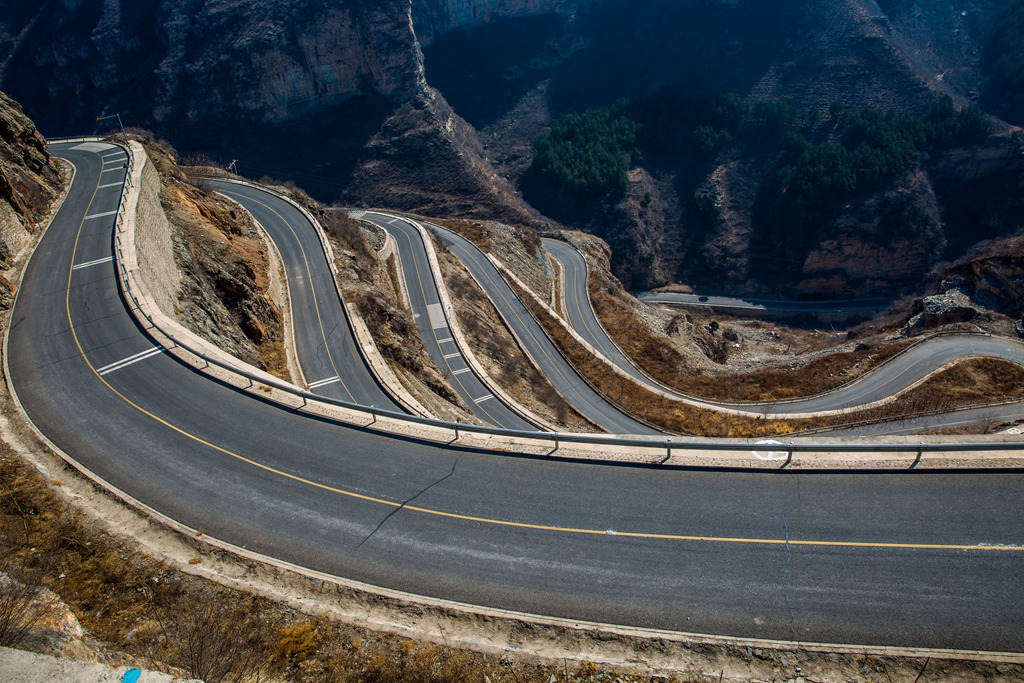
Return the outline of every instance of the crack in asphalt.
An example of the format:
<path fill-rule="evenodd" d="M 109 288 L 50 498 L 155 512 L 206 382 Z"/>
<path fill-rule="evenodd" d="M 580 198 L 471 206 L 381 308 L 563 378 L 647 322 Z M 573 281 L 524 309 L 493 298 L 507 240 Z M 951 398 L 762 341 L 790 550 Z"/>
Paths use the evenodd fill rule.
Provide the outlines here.
<path fill-rule="evenodd" d="M 781 518 L 785 540 L 785 559 L 780 573 L 779 586 L 782 593 L 787 614 L 789 619 L 790 635 L 791 639 L 796 639 L 796 621 L 791 598 L 787 575 L 793 556 L 793 547 L 790 542 L 790 535 L 788 517 L 799 508 L 801 495 L 800 476 L 796 474 L 796 495 L 790 507 L 782 513 Z"/>
<path fill-rule="evenodd" d="M 442 483 L 453 476 L 461 459 L 461 455 L 452 463 L 452 467 L 449 473 L 437 480 L 431 483 L 390 511 L 379 523 L 359 544 L 356 549 L 359 549 L 367 542 L 395 515 L 428 491 L 432 488 Z"/>

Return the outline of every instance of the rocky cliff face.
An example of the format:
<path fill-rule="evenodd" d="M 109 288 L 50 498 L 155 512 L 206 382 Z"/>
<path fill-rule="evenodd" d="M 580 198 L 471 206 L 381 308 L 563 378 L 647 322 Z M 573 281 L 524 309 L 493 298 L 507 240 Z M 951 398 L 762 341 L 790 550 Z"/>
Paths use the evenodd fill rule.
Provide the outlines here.
<path fill-rule="evenodd" d="M 531 225 L 543 222 L 520 198 L 516 188 L 535 135 L 555 115 L 674 85 L 693 93 L 737 92 L 751 102 L 774 98 L 824 114 L 834 101 L 919 114 L 944 93 L 966 104 L 984 87 L 982 54 L 1004 0 L 817 0 L 68 0 L 48 0 L 38 8 L 19 5 L 0 18 L 0 86 L 14 91 L 43 129 L 53 134 L 88 132 L 98 114 L 119 111 L 127 124 L 152 128 L 183 152 L 205 152 L 224 161 L 238 159 L 242 174 L 293 180 L 320 199 L 384 205 L 430 213 L 494 218 Z M 589 213 L 601 215 L 573 225 L 592 229 L 614 244 L 616 273 L 635 288 L 676 279 L 763 291 L 776 288 L 763 275 L 773 264 L 759 251 L 767 237 L 756 214 L 773 199 L 762 188 L 774 171 L 774 159 L 733 146 L 711 161 L 686 159 L 632 169 L 628 192 Z M 1018 183 L 1011 163 L 971 150 L 929 163 L 926 177 L 904 177 L 834 209 L 820 221 L 800 253 L 787 254 L 786 285 L 809 294 L 856 293 L 912 286 L 936 261 L 935 244 L 948 244 L 953 258 L 967 248 L 971 225 L 983 224 L 986 238 L 1013 231 L 1015 205 L 1004 200 Z M 907 212 L 919 232 L 907 241 L 878 237 Z M 694 211 L 697 196 L 714 196 L 717 209 L 711 220 Z M 987 198 L 981 204 L 960 200 L 962 182 Z M 484 145 L 472 126 L 488 127 Z M 827 140 L 830 131 L 822 124 L 813 134 Z"/>
<path fill-rule="evenodd" d="M 404 100 L 423 88 L 422 59 L 413 32 L 409 0 L 334 2 L 327 0 L 297 0 L 292 2 L 171 0 L 80 0 L 74 3 L 48 2 L 35 21 L 19 30 L 9 24 L 4 32 L 14 37 L 14 48 L 3 66 L 2 79 L 30 102 L 38 124 L 60 130 L 85 124 L 100 113 L 118 109 L 128 121 L 151 127 L 174 129 L 191 123 L 211 125 L 216 120 L 246 121 L 279 120 L 359 95 L 370 94 Z"/>
<path fill-rule="evenodd" d="M 24 100 L 40 127 L 60 131 L 89 125 L 98 113 L 119 110 L 128 121 L 169 133 L 186 124 L 284 120 L 358 96 L 376 96 L 402 103 L 425 90 L 421 42 L 455 29 L 477 26 L 505 18 L 552 12 L 571 13 L 594 0 L 237 0 L 77 0 L 73 2 L 44 2 L 38 12 L 15 11 L 0 19 L 4 48 L 0 53 L 0 81 Z"/>
<path fill-rule="evenodd" d="M 17 12 L 0 18 L 0 34 L 10 39 L 7 53 L 0 52 L 0 82 L 17 91 L 41 127 L 53 134 L 93 131 L 95 116 L 118 111 L 127 125 L 153 129 L 184 152 L 202 151 L 227 160 L 238 157 L 244 174 L 294 180 L 322 199 L 335 200 L 347 185 L 353 185 L 346 196 L 371 199 L 387 192 L 386 188 L 369 187 L 365 181 L 380 165 L 379 150 L 393 141 L 381 139 L 398 125 L 412 134 L 394 142 L 404 150 L 421 139 L 425 144 L 410 155 L 422 160 L 435 138 L 448 136 L 452 119 L 442 96 L 427 87 L 420 39 L 505 18 L 552 12 L 570 13 L 590 0 L 257 0 L 78 0 L 74 2 L 47 2 L 37 13 Z M 419 167 L 392 162 L 387 169 L 396 183 L 440 202 L 406 201 L 399 208 L 446 208 L 454 203 L 447 194 L 457 188 L 492 186 L 494 173 L 482 156 L 473 154 L 475 131 L 465 126 L 459 136 L 466 141 L 472 160 L 453 154 L 439 179 Z M 506 216 L 506 202 L 516 204 L 511 213 L 528 213 L 512 192 L 484 192 L 490 195 L 466 200 Z"/>
<path fill-rule="evenodd" d="M 32 122 L 23 113 L 19 105 L 0 91 L 0 262 L 6 262 L 26 243 L 32 233 L 38 230 L 40 221 L 47 215 L 53 202 L 61 191 L 61 174 L 57 166 L 51 162 L 46 141 L 38 132 Z"/>
<path fill-rule="evenodd" d="M 587 7 L 597 4 L 598 0 L 413 0 L 413 15 L 416 32 L 423 46 L 427 46 L 438 36 L 456 29 L 468 29 L 494 23 L 505 19 L 553 13 L 573 16 L 582 7 Z"/>

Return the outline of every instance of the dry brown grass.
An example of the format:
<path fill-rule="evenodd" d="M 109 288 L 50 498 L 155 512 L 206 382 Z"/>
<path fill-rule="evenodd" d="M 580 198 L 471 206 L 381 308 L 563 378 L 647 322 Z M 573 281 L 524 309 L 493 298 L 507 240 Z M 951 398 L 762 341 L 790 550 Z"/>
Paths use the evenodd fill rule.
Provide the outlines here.
<path fill-rule="evenodd" d="M 789 433 L 795 428 L 787 422 L 737 416 L 688 405 L 653 392 L 618 374 L 606 363 L 598 359 L 528 294 L 518 291 L 520 296 L 567 359 L 594 388 L 625 412 L 672 433 L 722 437 L 738 437 L 779 435 Z"/>
<path fill-rule="evenodd" d="M 882 406 L 840 415 L 792 420 L 772 419 L 772 412 L 768 407 L 757 417 L 746 417 L 695 407 L 653 392 L 618 374 L 607 364 L 597 359 L 539 304 L 524 292 L 518 293 L 568 360 L 592 386 L 624 411 L 660 428 L 676 433 L 725 438 L 753 438 L 874 421 L 882 421 L 950 410 L 961 407 L 991 403 L 995 396 L 998 400 L 1024 398 L 1024 367 L 997 359 L 969 359 L 952 366 L 894 400 Z"/>
<path fill-rule="evenodd" d="M 805 422 L 815 427 L 838 426 L 862 422 L 885 421 L 919 415 L 943 412 L 965 407 L 986 405 L 996 401 L 1024 400 L 1024 368 L 1014 363 L 995 358 L 975 358 L 964 360 L 938 373 L 925 382 L 885 405 L 840 416 Z M 987 433 L 996 425 L 983 423 L 973 428 L 958 428 L 955 433 Z"/>
<path fill-rule="evenodd" d="M 40 475 L 0 443 L 0 541 L 9 549 L 7 570 L 23 576 L 42 567 L 42 583 L 61 596 L 91 635 L 107 648 L 107 661 L 156 668 L 205 679 L 208 683 L 257 680 L 440 683 L 482 682 L 503 683 L 589 681 L 651 681 L 587 663 L 543 665 L 497 657 L 372 631 L 303 614 L 263 598 L 224 587 L 180 571 L 143 554 L 129 541 L 97 532 L 52 492 Z"/>
<path fill-rule="evenodd" d="M 709 374 L 693 367 L 684 356 L 662 339 L 657 338 L 638 317 L 620 288 L 592 275 L 590 291 L 595 310 L 602 324 L 622 350 L 651 376 L 667 385 L 687 393 L 704 398 L 728 401 L 776 401 L 808 396 L 834 389 L 852 380 L 897 354 L 911 343 L 858 344 L 852 351 L 830 354 L 793 367 L 781 368 L 768 368 L 742 373 L 721 373 Z M 708 355 L 714 355 L 714 349 L 728 342 L 718 330 L 701 335 L 700 341 L 707 347 Z"/>

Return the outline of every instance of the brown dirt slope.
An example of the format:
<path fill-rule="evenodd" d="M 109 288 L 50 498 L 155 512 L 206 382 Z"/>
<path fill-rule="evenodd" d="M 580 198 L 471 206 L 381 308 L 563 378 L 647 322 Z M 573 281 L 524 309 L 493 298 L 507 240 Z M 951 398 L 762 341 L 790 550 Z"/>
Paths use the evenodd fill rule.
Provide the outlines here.
<path fill-rule="evenodd" d="M 232 202 L 189 181 L 177 163 L 174 150 L 143 133 L 135 133 L 146 145 L 147 153 L 159 172 L 161 183 L 160 200 L 173 233 L 174 257 L 182 278 L 175 315 L 187 327 L 245 362 L 287 378 L 282 314 L 271 293 L 271 263 L 266 244 L 248 213 Z"/>
<path fill-rule="evenodd" d="M 31 120 L 24 115 L 19 104 L 0 91 L 0 267 L 6 270 L 9 262 L 39 229 L 64 186 L 65 181 L 61 169 L 51 160 L 46 142 Z M 0 306 L 9 307 L 13 288 L 7 280 L 0 276 Z"/>

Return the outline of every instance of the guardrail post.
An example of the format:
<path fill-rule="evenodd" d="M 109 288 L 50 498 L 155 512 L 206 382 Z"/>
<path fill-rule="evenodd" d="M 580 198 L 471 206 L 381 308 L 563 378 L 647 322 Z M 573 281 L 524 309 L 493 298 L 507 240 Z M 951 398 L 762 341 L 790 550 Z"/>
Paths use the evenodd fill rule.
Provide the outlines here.
<path fill-rule="evenodd" d="M 920 463 L 922 459 L 924 450 L 924 444 L 919 442 L 918 446 L 917 455 L 915 460 L 913 464 L 911 465 L 911 469 L 915 469 Z"/>
<path fill-rule="evenodd" d="M 791 441 L 787 446 L 787 458 L 781 469 L 784 469 L 790 466 L 792 462 L 793 458 L 794 450 L 794 445 Z"/>

